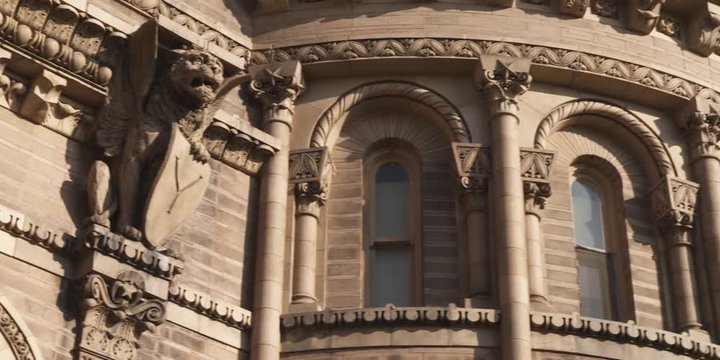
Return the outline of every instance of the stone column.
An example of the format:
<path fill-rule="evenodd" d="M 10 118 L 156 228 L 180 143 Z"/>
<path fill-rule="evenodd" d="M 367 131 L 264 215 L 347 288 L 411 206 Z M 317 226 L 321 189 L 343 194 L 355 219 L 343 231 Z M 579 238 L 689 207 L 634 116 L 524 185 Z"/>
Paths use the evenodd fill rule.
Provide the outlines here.
<path fill-rule="evenodd" d="M 666 240 L 666 247 L 668 254 L 670 281 L 670 287 L 672 291 L 673 307 L 675 319 L 675 330 L 679 332 L 687 331 L 691 333 L 701 331 L 701 327 L 696 306 L 696 288 L 693 276 L 693 267 L 691 245 L 691 234 L 693 226 L 696 197 L 698 190 L 697 184 L 684 180 L 665 176 L 654 188 L 651 193 L 653 209 L 657 218 L 661 230 Z"/>
<path fill-rule="evenodd" d="M 255 290 L 250 359 L 267 360 L 279 359 L 280 351 L 280 318 L 283 302 L 282 296 L 286 225 L 286 212 L 288 189 L 289 145 L 294 105 L 296 99 L 304 87 L 300 64 L 296 60 L 283 63 L 251 67 L 249 70 L 253 78 L 249 88 L 262 103 L 264 114 L 263 127 L 265 132 L 278 139 L 280 150 L 264 165 L 260 187 L 259 212 L 259 226 L 256 257 Z"/>
<path fill-rule="evenodd" d="M 489 150 L 475 143 L 452 143 L 455 167 L 459 181 L 465 219 L 467 243 L 467 295 L 471 300 L 474 306 L 486 306 L 491 294 L 491 286 L 490 249 L 488 241 L 489 236 L 487 222 L 487 199 L 489 160 Z M 485 300 L 485 304 L 477 303 L 478 299 Z"/>
<path fill-rule="evenodd" d="M 527 91 L 531 81 L 529 73 L 530 59 L 489 56 L 485 55 L 480 58 L 480 65 L 475 75 L 486 96 L 490 115 L 493 192 L 493 202 L 495 206 L 495 227 L 497 247 L 498 278 L 501 318 L 502 360 L 520 360 L 531 359 L 527 252 L 525 234 L 524 199 L 520 165 L 520 151 L 518 143 L 519 117 L 516 97 Z"/>
<path fill-rule="evenodd" d="M 291 312 L 302 312 L 319 310 L 318 301 L 316 295 L 316 258 L 318 229 L 320 208 L 324 205 L 327 194 L 329 173 L 331 168 L 328 151 L 326 147 L 313 148 L 293 151 L 290 155 L 290 183 L 295 185 L 295 240 L 293 270 L 292 299 L 290 307 Z"/>
<path fill-rule="evenodd" d="M 543 307 L 548 306 L 547 291 L 545 279 L 544 244 L 542 236 L 541 223 L 541 211 L 545 206 L 546 200 L 551 194 L 551 188 L 549 180 L 550 167 L 554 156 L 554 152 L 535 149 L 522 149 L 521 154 L 521 169 L 525 199 L 525 221 L 528 256 L 529 292 L 531 301 Z"/>

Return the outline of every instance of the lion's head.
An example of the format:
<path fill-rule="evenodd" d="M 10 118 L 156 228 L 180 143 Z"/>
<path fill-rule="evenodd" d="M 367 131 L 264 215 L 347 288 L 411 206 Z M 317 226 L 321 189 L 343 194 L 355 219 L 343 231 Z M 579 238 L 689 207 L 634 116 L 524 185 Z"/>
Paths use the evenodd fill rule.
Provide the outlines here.
<path fill-rule="evenodd" d="M 198 50 L 182 50 L 178 59 L 173 63 L 170 73 L 170 78 L 171 84 L 176 92 L 191 102 L 193 106 L 202 106 L 213 100 L 216 91 L 223 81 L 223 65 L 218 59 L 204 51 Z"/>

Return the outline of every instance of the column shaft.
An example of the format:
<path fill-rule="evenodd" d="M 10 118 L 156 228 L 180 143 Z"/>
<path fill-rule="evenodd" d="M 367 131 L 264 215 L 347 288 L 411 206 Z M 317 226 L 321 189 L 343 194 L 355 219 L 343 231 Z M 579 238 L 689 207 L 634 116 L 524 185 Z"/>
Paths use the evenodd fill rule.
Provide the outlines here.
<path fill-rule="evenodd" d="M 700 210 L 703 248 L 706 256 L 706 261 L 707 271 L 709 279 L 714 317 L 714 327 L 716 340 L 720 333 L 720 163 L 716 158 L 704 157 L 697 160 L 694 165 L 695 174 L 700 185 L 698 197 L 701 201 Z"/>
<path fill-rule="evenodd" d="M 295 217 L 296 221 L 295 234 L 295 248 L 293 268 L 293 283 L 292 304 L 312 304 L 317 303 L 316 292 L 316 250 L 318 220 L 317 215 L 308 211 L 302 211 L 301 207 L 314 206 L 311 204 L 299 204 Z M 312 201 L 297 196 L 298 203 Z"/>
<path fill-rule="evenodd" d="M 487 228 L 487 215 L 484 204 L 485 200 L 485 196 L 474 192 L 469 192 L 463 195 L 466 204 L 465 219 L 466 219 L 468 259 L 468 291 L 470 297 L 482 296 L 487 297 L 490 295 L 490 261 Z M 477 206 L 470 205 L 478 202 Z"/>
<path fill-rule="evenodd" d="M 525 216 L 526 234 L 528 250 L 529 287 L 530 299 L 535 302 L 547 303 L 547 295 L 544 278 L 545 267 L 544 265 L 543 246 L 544 248 L 540 223 L 540 216 L 532 212 L 527 212 Z"/>

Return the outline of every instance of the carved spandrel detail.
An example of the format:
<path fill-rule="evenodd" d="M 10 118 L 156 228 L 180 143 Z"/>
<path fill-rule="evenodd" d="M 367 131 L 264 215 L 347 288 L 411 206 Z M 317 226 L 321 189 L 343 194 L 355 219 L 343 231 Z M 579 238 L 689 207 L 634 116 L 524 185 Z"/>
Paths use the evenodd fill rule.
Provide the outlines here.
<path fill-rule="evenodd" d="M 86 358 L 108 360 L 133 360 L 138 352 L 140 336 L 147 330 L 154 331 L 165 319 L 165 303 L 159 300 L 146 298 L 144 291 L 144 281 L 139 273 L 132 271 L 122 273 L 108 283 L 102 276 L 95 274 L 88 275 L 86 279 L 83 293 L 84 299 L 81 305 L 82 323 L 81 337 L 78 343 L 77 355 L 80 360 Z"/>
<path fill-rule="evenodd" d="M 333 171 L 333 167 L 327 147 L 313 148 L 291 151 L 289 161 L 289 182 L 295 186 L 296 206 L 298 213 L 307 213 L 317 216 L 319 212 L 319 208 L 324 205 L 327 198 L 327 193 L 329 186 L 329 178 Z"/>
<path fill-rule="evenodd" d="M 487 95 L 488 99 L 494 107 L 496 111 L 502 111 L 504 112 L 516 110 L 517 104 L 516 98 L 523 94 L 529 89 L 532 78 L 529 74 L 531 62 L 530 58 L 515 58 L 504 56 L 484 55 L 480 57 L 480 65 L 476 72 L 476 83 Z"/>
<path fill-rule="evenodd" d="M 253 79 L 250 84 L 250 89 L 256 98 L 260 100 L 264 108 L 270 115 L 265 118 L 277 120 L 277 115 L 282 111 L 287 111 L 292 115 L 296 99 L 304 89 L 304 81 L 300 63 L 296 61 L 289 61 L 283 63 L 251 67 L 249 71 L 251 72 Z"/>
<path fill-rule="evenodd" d="M 654 213 L 659 224 L 664 228 L 675 230 L 690 230 L 693 226 L 698 189 L 699 185 L 695 183 L 685 180 L 668 176 L 664 176 L 660 181 L 651 191 L 651 201 Z"/>
<path fill-rule="evenodd" d="M 490 150 L 477 143 L 467 143 L 453 142 L 452 145 L 455 169 L 458 176 L 459 183 L 464 192 L 472 193 L 477 192 L 483 193 L 487 191 L 488 187 L 488 180 L 490 168 Z"/>
<path fill-rule="evenodd" d="M 535 149 L 521 149 L 520 155 L 521 177 L 523 181 L 526 211 L 531 213 L 545 208 L 546 200 L 552 193 L 549 179 L 552 163 L 555 153 L 551 151 Z"/>

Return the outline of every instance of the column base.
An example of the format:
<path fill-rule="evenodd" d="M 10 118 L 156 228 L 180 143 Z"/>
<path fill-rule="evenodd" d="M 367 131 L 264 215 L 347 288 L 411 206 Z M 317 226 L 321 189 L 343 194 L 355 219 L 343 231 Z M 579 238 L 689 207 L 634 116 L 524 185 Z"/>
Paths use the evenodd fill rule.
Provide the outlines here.
<path fill-rule="evenodd" d="M 699 326 L 694 326 L 689 328 L 683 329 L 682 332 L 686 332 L 692 338 L 698 340 L 709 342 L 711 342 L 711 339 L 709 333 L 698 325 Z"/>
<path fill-rule="evenodd" d="M 291 303 L 289 306 L 289 312 L 292 313 L 296 313 L 313 312 L 322 310 L 320 304 L 316 302 L 311 302 L 313 303 Z"/>

